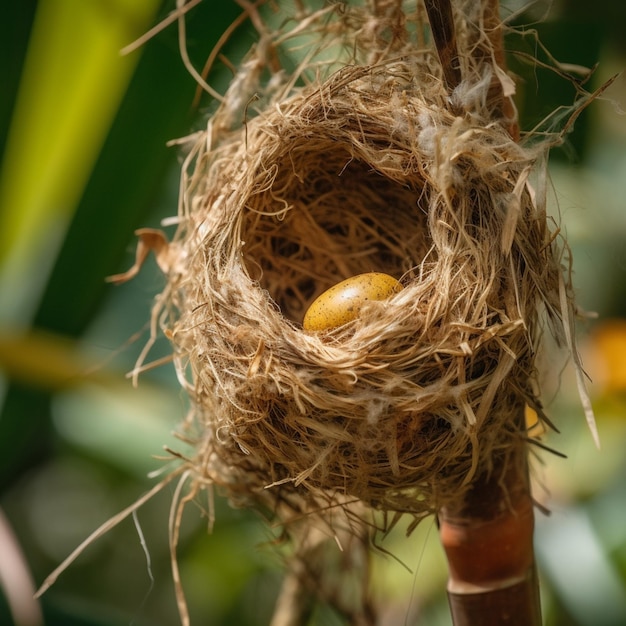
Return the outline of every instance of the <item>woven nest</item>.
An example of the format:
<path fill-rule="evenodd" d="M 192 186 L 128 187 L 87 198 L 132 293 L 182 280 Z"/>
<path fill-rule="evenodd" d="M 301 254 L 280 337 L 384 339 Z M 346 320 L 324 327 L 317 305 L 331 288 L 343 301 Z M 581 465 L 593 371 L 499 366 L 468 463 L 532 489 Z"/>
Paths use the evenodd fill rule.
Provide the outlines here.
<path fill-rule="evenodd" d="M 233 500 L 297 498 L 300 502 L 319 503 L 319 498 L 359 499 L 374 509 L 409 512 L 420 518 L 461 497 L 475 474 L 490 470 L 492 459 L 524 441 L 523 411 L 526 404 L 539 410 L 534 367 L 542 309 L 559 325 L 559 285 L 564 288 L 558 255 L 542 204 L 527 181 L 535 165 L 543 163 L 544 148 L 525 148 L 512 139 L 501 119 L 494 121 L 487 95 L 496 75 L 471 57 L 460 56 L 465 81 L 450 95 L 443 84 L 439 62 L 432 49 L 420 46 L 421 13 L 405 13 L 398 2 L 349 9 L 342 5 L 309 17 L 309 31 L 331 33 L 338 57 L 323 65 L 309 59 L 290 73 L 276 66 L 285 32 L 264 31 L 218 110 L 191 150 L 177 233 L 169 247 L 168 286 L 158 305 L 165 329 L 173 344 L 179 369 L 195 406 L 188 428 L 199 446 L 193 469 L 201 480 L 224 486 Z M 321 292 L 345 278 L 372 270 L 398 277 L 405 289 L 383 302 L 370 302 L 354 322 L 326 332 L 307 332 L 300 326 L 305 310 Z M 351 64 L 336 63 L 348 49 Z"/>

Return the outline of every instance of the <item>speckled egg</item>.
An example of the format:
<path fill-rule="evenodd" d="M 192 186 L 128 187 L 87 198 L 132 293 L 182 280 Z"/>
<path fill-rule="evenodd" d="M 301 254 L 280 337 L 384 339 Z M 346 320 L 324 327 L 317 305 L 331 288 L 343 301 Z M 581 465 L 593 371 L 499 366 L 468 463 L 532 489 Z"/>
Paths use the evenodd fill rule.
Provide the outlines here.
<path fill-rule="evenodd" d="M 339 327 L 357 318 L 361 309 L 366 302 L 372 300 L 381 301 L 400 291 L 404 287 L 393 277 L 383 273 L 372 272 L 353 276 L 333 286 L 324 292 L 311 304 L 304 317 L 303 328 L 309 331 L 317 331 L 328 330 Z"/>

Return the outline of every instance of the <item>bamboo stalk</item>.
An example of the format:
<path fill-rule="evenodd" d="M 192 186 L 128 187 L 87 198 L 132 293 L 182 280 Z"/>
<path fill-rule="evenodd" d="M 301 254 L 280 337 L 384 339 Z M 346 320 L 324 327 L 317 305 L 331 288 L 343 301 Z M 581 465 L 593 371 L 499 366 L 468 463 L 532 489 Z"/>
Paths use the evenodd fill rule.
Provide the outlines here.
<path fill-rule="evenodd" d="M 510 587 L 492 591 L 487 594 L 448 594 L 452 618 L 454 626 L 493 626 L 505 624 L 509 626 L 532 626 L 541 624 L 541 618 L 538 597 L 535 592 L 537 587 L 534 570 L 526 580 L 520 582 Z"/>
<path fill-rule="evenodd" d="M 533 544 L 534 514 L 529 482 L 525 447 L 521 444 L 506 456 L 496 460 L 492 471 L 481 475 L 474 481 L 465 501 L 441 511 L 439 516 L 440 536 L 449 564 L 448 596 L 454 626 L 541 626 L 541 616 Z"/>

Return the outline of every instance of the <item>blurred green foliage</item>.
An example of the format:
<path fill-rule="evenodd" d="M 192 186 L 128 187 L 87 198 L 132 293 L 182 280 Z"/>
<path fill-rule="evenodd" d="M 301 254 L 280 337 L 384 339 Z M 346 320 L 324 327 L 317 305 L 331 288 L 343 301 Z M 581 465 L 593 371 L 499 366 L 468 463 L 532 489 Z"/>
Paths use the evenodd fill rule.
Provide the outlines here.
<path fill-rule="evenodd" d="M 7 4 L 0 25 L 3 76 L 0 97 L 1 200 L 0 301 L 0 502 L 37 584 L 90 532 L 153 486 L 147 474 L 161 467 L 157 456 L 186 409 L 169 365 L 145 374 L 137 390 L 125 379 L 144 343 L 152 298 L 162 286 L 162 278 L 150 262 L 134 283 L 112 289 L 103 278 L 130 266 L 134 253 L 133 230 L 142 226 L 158 227 L 162 218 L 176 213 L 179 167 L 177 151 L 165 143 L 201 125 L 212 105 L 206 95 L 194 109 L 195 83 L 180 61 L 175 25 L 159 33 L 127 59 L 109 58 L 90 88 L 97 91 L 118 84 L 119 96 L 110 112 L 88 105 L 73 113 L 77 153 L 31 159 L 34 150 L 46 150 L 46 132 L 39 132 L 30 151 L 24 151 L 26 138 L 15 134 L 18 118 L 39 129 L 46 111 L 72 106 L 70 86 L 90 53 L 90 41 L 76 38 L 84 49 L 73 50 L 55 79 L 45 61 L 35 68 L 29 98 L 21 97 L 29 50 L 66 41 L 51 29 L 66 27 L 59 21 L 44 28 L 34 26 L 51 4 L 32 0 Z M 601 454 L 593 448 L 568 374 L 547 381 L 556 398 L 549 407 L 564 434 L 547 442 L 570 455 L 567 461 L 546 456 L 536 475 L 551 492 L 552 517 L 538 521 L 537 541 L 546 625 L 597 626 L 626 623 L 626 500 L 625 485 L 626 387 L 604 372 L 593 392 L 605 447 Z M 585 112 L 552 165 L 555 195 L 576 261 L 576 281 L 582 307 L 599 311 L 602 319 L 626 317 L 626 206 L 626 124 L 608 101 L 598 101 Z M 172 494 L 168 489 L 143 506 L 136 515 L 95 542 L 41 599 L 46 624 L 168 626 L 178 622 L 167 540 L 167 522 Z M 231 509 L 218 498 L 215 529 L 208 535 L 202 510 L 191 507 L 185 516 L 178 553 L 192 617 L 199 624 L 267 625 L 280 579 L 280 557 L 270 545 L 274 536 L 253 513 Z M 524 129 L 531 128 L 558 106 L 571 103 L 576 95 L 567 80 L 524 62 L 514 50 L 537 53 L 533 30 L 560 61 L 590 66 L 601 61 L 590 88 L 595 88 L 624 65 L 625 4 L 603 0 L 592 5 L 571 0 L 547 13 L 541 2 L 511 19 L 528 34 L 507 39 L 511 67 L 520 77 L 519 107 Z M 403 555 L 412 573 L 381 554 L 375 556 L 374 588 L 400 624 L 416 613 L 430 626 L 450 624 L 444 594 L 446 569 L 433 525 L 425 522 L 408 541 L 401 532 L 385 541 L 385 549 Z M 141 12 L 132 0 L 86 1 L 80 11 L 93 10 L 90 27 L 116 33 L 127 44 L 172 11 L 174 2 L 143 1 Z M 194 66 L 201 67 L 218 38 L 241 10 L 234 2 L 203 1 L 188 14 L 188 46 Z M 74 196 L 37 195 L 35 188 L 49 180 L 49 167 L 63 190 L 74 184 Z M 228 48 L 234 62 L 250 40 L 252 27 L 244 26 Z M 583 345 L 593 366 L 618 363 L 591 342 Z M 339 619 L 321 606 L 313 621 L 320 624 L 340 624 Z M 625 103 L 626 83 L 622 78 L 608 95 Z M 209 78 L 221 90 L 230 74 L 224 67 Z M 14 623 L 0 591 L 0 624 Z M 81 113 L 86 125 L 102 125 L 102 134 L 80 132 Z M 59 13 L 73 14 L 71 0 L 57 0 Z M 56 80 L 59 88 L 38 93 L 35 88 Z M 546 372 L 560 371 L 562 363 L 547 363 Z M 522 3 L 511 1 L 505 5 L 512 15 Z M 16 185 L 34 193 L 8 193 Z M 18 182 L 6 172 L 24 172 Z M 155 359 L 168 348 L 156 345 Z M 50 38 L 34 42 L 31 33 Z"/>

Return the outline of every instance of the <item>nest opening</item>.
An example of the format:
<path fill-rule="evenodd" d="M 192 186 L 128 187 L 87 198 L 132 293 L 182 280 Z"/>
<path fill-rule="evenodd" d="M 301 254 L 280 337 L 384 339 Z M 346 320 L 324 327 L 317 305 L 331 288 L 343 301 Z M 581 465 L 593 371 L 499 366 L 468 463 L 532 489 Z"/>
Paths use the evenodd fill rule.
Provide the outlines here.
<path fill-rule="evenodd" d="M 326 146 L 320 141 L 312 148 L 304 143 L 290 146 L 289 153 L 264 167 L 275 170 L 271 187 L 248 197 L 245 203 L 247 209 L 242 236 L 245 243 L 243 260 L 251 277 L 267 290 L 287 319 L 299 324 L 308 307 L 319 294 L 345 278 L 369 271 L 385 272 L 399 279 L 421 264 L 432 245 L 428 230 L 423 181 L 406 181 L 402 183 L 389 179 L 371 165 L 354 156 L 353 147 L 328 141 Z"/>

